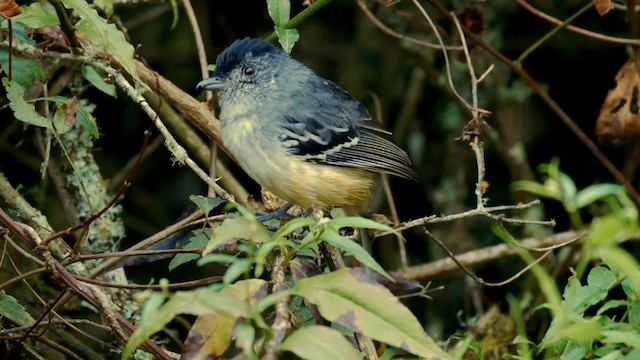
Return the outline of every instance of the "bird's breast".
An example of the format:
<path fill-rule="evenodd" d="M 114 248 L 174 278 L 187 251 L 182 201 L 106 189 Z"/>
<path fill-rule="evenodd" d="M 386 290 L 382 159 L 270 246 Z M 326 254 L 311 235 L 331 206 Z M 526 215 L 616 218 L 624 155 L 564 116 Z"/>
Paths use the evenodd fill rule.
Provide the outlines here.
<path fill-rule="evenodd" d="M 286 150 L 274 132 L 264 128 L 268 123 L 260 122 L 257 117 L 247 116 L 237 116 L 233 118 L 227 118 L 221 113 L 222 134 L 225 145 L 245 172 L 260 185 L 286 201 L 305 207 L 328 208 L 335 206 L 361 210 L 366 206 L 373 183 L 371 174 L 366 171 L 313 163 L 291 154 Z"/>

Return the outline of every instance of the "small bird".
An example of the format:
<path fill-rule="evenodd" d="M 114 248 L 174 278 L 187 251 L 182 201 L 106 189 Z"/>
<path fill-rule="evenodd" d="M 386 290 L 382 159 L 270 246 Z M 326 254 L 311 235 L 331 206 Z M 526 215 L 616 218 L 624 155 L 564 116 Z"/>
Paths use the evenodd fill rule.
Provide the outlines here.
<path fill-rule="evenodd" d="M 374 182 L 373 173 L 384 173 L 415 180 L 416 176 L 406 152 L 380 135 L 388 133 L 377 128 L 366 108 L 351 95 L 333 82 L 320 77 L 305 65 L 293 59 L 281 49 L 260 39 L 246 38 L 234 42 L 218 55 L 213 76 L 197 84 L 197 88 L 218 91 L 219 116 L 224 144 L 236 159 L 243 170 L 260 185 L 290 203 L 309 208 L 327 209 L 333 207 L 341 207 L 348 211 L 359 213 L 366 208 Z"/>

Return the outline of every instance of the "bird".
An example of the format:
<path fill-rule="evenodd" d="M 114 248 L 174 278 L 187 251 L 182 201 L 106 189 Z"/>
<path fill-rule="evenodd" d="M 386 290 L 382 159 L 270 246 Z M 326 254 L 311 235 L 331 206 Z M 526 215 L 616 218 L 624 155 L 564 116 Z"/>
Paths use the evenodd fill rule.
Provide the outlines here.
<path fill-rule="evenodd" d="M 364 106 L 348 92 L 330 80 L 322 78 L 307 66 L 289 56 L 284 50 L 261 39 L 245 38 L 235 41 L 218 55 L 212 76 L 198 83 L 196 88 L 216 91 L 218 96 L 219 116 L 223 144 L 245 172 L 260 185 L 287 202 L 306 208 L 326 209 L 340 207 L 350 212 L 360 213 L 366 209 L 374 183 L 375 173 L 382 173 L 417 181 L 417 177 L 407 153 L 385 137 L 390 134 L 380 128 Z"/>

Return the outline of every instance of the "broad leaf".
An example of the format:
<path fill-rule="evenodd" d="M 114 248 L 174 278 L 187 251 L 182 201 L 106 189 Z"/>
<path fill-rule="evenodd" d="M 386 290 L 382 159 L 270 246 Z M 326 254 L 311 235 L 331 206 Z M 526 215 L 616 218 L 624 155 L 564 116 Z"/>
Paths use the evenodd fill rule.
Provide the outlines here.
<path fill-rule="evenodd" d="M 284 27 L 289 20 L 290 16 L 290 0 L 267 0 L 267 8 L 268 12 L 276 27 Z"/>
<path fill-rule="evenodd" d="M 335 229 L 331 228 L 327 228 L 322 235 L 322 239 L 331 245 L 345 252 L 345 254 L 353 256 L 364 265 L 370 268 L 390 280 L 394 281 L 392 277 L 386 272 L 364 248 L 352 240 L 339 235 Z"/>
<path fill-rule="evenodd" d="M 200 258 L 200 254 L 190 253 L 183 253 L 181 254 L 177 254 L 170 262 L 168 267 L 169 271 L 173 271 L 177 267 L 183 264 Z M 204 249 L 209 240 L 203 233 L 202 231 L 197 231 L 197 234 L 190 238 L 189 243 L 183 248 L 188 250 L 195 249 Z"/>
<path fill-rule="evenodd" d="M 22 305 L 12 296 L 7 294 L 3 291 L 0 291 L 0 316 L 8 319 L 12 322 L 20 326 L 25 326 L 33 324 L 34 320 L 23 305 Z"/>
<path fill-rule="evenodd" d="M 241 239 L 245 239 L 250 240 L 255 243 L 262 243 L 267 241 L 270 239 L 270 235 L 263 225 L 254 218 L 246 217 L 241 217 L 239 218 L 227 219 L 218 227 L 213 231 L 213 235 L 203 253 L 204 256 L 209 253 L 218 246 L 224 245 Z"/>
<path fill-rule="evenodd" d="M 113 24 L 108 23 L 104 18 L 100 17 L 95 9 L 91 8 L 85 0 L 61 0 L 65 7 L 72 9 L 80 16 L 81 20 L 76 23 L 76 29 L 83 34 L 87 36 L 96 47 L 97 51 L 112 57 L 125 68 L 127 72 L 133 76 L 136 76 L 134 57 L 134 48 L 126 39 L 123 33 Z"/>
<path fill-rule="evenodd" d="M 274 28 L 280 44 L 284 51 L 290 54 L 295 44 L 299 39 L 299 32 L 295 29 L 289 29 L 284 27 L 276 26 Z"/>
<path fill-rule="evenodd" d="M 362 359 L 362 356 L 345 337 L 336 330 L 325 326 L 309 326 L 297 330 L 287 337 L 279 348 L 284 351 L 288 351 L 292 352 L 299 357 L 306 360 L 319 360 L 332 359 L 355 360 Z"/>
<path fill-rule="evenodd" d="M 83 66 L 81 70 L 82 76 L 88 81 L 96 88 L 102 92 L 112 97 L 117 97 L 116 88 L 114 84 L 109 84 L 104 80 L 104 76 L 91 66 Z"/>
<path fill-rule="evenodd" d="M 44 26 L 57 25 L 59 24 L 59 20 L 56 14 L 55 9 L 49 2 L 35 2 L 28 6 L 22 6 L 23 13 L 12 18 L 13 21 L 22 23 L 30 28 L 36 29 Z"/>
<path fill-rule="evenodd" d="M 195 321 L 189 332 L 182 349 L 182 359 L 218 359 L 229 348 L 231 341 L 231 336 L 235 320 L 234 318 L 225 315 L 221 313 L 212 313 L 199 316 Z"/>
<path fill-rule="evenodd" d="M 13 54 L 12 59 L 12 80 L 20 84 L 23 88 L 27 89 L 31 88 L 34 84 L 43 82 L 46 80 L 46 76 L 40 64 L 34 60 L 21 58 Z M 0 49 L 0 65 L 6 74 L 9 75 L 9 55 L 7 49 Z"/>
<path fill-rule="evenodd" d="M 122 358 L 127 359 L 138 346 L 153 334 L 159 331 L 178 314 L 187 314 L 200 316 L 206 314 L 222 314 L 231 318 L 248 317 L 251 311 L 250 307 L 261 297 L 266 295 L 267 282 L 258 278 L 244 281 L 240 281 L 223 289 L 218 292 L 214 292 L 206 288 L 189 291 L 180 291 L 176 293 L 161 307 L 157 306 L 157 295 L 151 296 L 152 306 L 145 305 L 142 313 L 140 323 L 136 330 L 131 336 L 123 352 Z M 145 307 L 150 309 L 145 311 Z"/>
<path fill-rule="evenodd" d="M 3 82 L 7 92 L 7 97 L 10 102 L 8 106 L 13 110 L 15 118 L 29 124 L 50 129 L 52 129 L 52 123 L 44 117 L 37 113 L 33 104 L 26 102 L 23 97 L 25 90 L 22 86 L 15 81 L 9 81 L 4 77 Z"/>
<path fill-rule="evenodd" d="M 217 197 L 207 197 L 199 195 L 192 195 L 188 197 L 198 208 L 205 212 L 205 215 L 207 215 L 214 209 L 224 202 L 222 199 Z"/>
<path fill-rule="evenodd" d="M 449 355 L 437 346 L 435 342 L 428 336 L 416 318 L 390 291 L 368 279 L 362 270 L 345 268 L 331 273 L 300 280 L 292 290 L 293 294 L 302 296 L 318 307 L 319 311 L 327 320 L 338 323 L 352 331 L 362 333 L 374 339 L 400 348 L 411 353 L 430 359 L 440 358 L 448 359 Z"/>

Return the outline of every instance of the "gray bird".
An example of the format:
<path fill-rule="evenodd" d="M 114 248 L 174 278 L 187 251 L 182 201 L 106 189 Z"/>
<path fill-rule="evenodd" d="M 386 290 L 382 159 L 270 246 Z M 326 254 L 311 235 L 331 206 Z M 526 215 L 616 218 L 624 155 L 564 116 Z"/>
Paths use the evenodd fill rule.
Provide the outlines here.
<path fill-rule="evenodd" d="M 243 169 L 258 183 L 286 201 L 305 207 L 325 209 L 336 206 L 358 213 L 366 207 L 373 184 L 373 173 L 385 173 L 413 180 L 417 178 L 406 153 L 390 141 L 381 136 L 386 132 L 377 129 L 365 107 L 350 94 L 331 81 L 321 78 L 303 64 L 293 59 L 281 49 L 260 39 L 245 38 L 234 42 L 217 57 L 215 71 L 212 77 L 197 84 L 197 88 L 218 91 L 219 115 L 224 143 Z"/>

